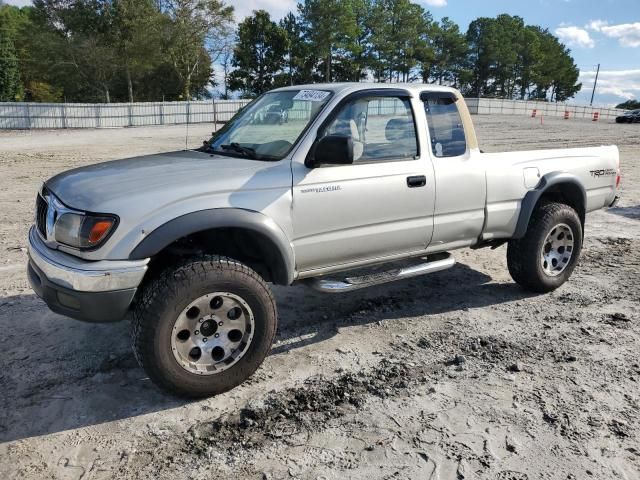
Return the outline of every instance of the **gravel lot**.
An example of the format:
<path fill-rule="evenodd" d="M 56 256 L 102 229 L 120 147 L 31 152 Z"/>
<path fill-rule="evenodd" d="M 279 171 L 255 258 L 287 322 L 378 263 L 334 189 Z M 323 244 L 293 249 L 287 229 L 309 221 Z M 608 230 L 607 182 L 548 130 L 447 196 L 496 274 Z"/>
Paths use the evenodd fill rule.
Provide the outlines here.
<path fill-rule="evenodd" d="M 583 257 L 570 282 L 548 296 L 526 294 L 512 282 L 506 269 L 505 249 L 455 252 L 459 265 L 445 272 L 331 298 L 301 287 L 275 288 L 280 314 L 279 333 L 271 355 L 250 381 L 223 396 L 196 402 L 180 401 L 160 393 L 136 364 L 129 346 L 128 322 L 100 325 L 85 324 L 53 314 L 29 289 L 25 274 L 26 242 L 36 192 L 43 180 L 62 170 L 105 160 L 184 148 L 184 126 L 109 130 L 0 132 L 0 325 L 4 333 L 0 339 L 0 479 L 203 478 L 278 478 L 563 479 L 640 479 L 640 126 L 545 118 L 545 123 L 525 117 L 475 117 L 482 148 L 488 151 L 616 144 L 621 148 L 624 198 L 618 208 L 588 215 Z M 196 147 L 209 131 L 209 126 L 190 126 L 190 144 Z"/>

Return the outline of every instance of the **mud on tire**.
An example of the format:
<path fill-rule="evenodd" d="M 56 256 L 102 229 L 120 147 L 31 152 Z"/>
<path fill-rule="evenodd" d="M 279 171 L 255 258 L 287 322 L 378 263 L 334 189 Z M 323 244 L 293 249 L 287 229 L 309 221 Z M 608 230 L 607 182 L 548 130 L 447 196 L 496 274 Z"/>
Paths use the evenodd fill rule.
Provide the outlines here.
<path fill-rule="evenodd" d="M 155 384 L 166 391 L 179 396 L 190 397 L 206 397 L 226 392 L 249 378 L 261 364 L 269 351 L 276 333 L 277 315 L 275 300 L 268 286 L 257 273 L 245 265 L 230 258 L 209 255 L 187 260 L 163 271 L 144 286 L 133 312 L 132 339 L 134 353 L 139 363 Z M 243 347 L 237 349 L 243 351 L 231 362 L 215 372 L 190 370 L 175 352 L 176 325 L 185 312 L 189 313 L 191 303 L 215 292 L 225 292 L 232 301 L 239 302 L 251 317 L 251 327 Z M 212 333 L 218 328 L 215 314 L 210 311 L 200 314 L 213 321 L 208 324 Z M 203 318 L 194 317 L 195 328 L 202 327 Z M 202 343 L 203 333 L 192 330 L 189 334 L 201 336 L 197 339 Z M 237 333 L 238 338 L 233 338 L 237 345 L 241 345 L 241 339 Z M 201 353 L 211 355 L 204 347 Z"/>
<path fill-rule="evenodd" d="M 536 292 L 549 292 L 561 286 L 571 275 L 578 261 L 582 246 L 583 236 L 581 220 L 575 210 L 569 206 L 561 203 L 548 202 L 537 207 L 531 217 L 525 236 L 520 239 L 512 240 L 508 243 L 507 254 L 508 269 L 513 280 L 528 290 Z M 571 239 L 571 246 L 558 247 L 565 257 L 570 248 L 570 257 L 562 268 L 558 267 L 553 273 L 548 271 L 554 267 L 545 263 L 545 252 L 553 251 L 553 242 L 562 243 L 557 241 L 557 237 Z"/>

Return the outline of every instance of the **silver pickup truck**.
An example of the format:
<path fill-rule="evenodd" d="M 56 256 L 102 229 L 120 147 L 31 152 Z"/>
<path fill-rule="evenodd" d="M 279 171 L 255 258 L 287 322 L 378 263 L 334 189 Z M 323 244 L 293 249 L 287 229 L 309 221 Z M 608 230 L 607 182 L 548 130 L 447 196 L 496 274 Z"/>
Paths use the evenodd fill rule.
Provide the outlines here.
<path fill-rule="evenodd" d="M 527 289 L 543 293 L 557 288 L 569 278 L 580 256 L 586 213 L 614 204 L 620 179 L 619 154 L 615 146 L 559 150 L 481 153 L 465 102 L 455 89 L 428 85 L 347 83 L 290 87 L 267 92 L 246 107 L 198 149 L 113 161 L 67 171 L 48 180 L 37 195 L 35 224 L 29 233 L 29 277 L 33 290 L 56 312 L 86 321 L 103 322 L 132 317 L 133 348 L 138 360 L 155 384 L 175 394 L 194 397 L 218 394 L 237 386 L 256 370 L 270 350 L 276 332 L 277 310 L 268 282 L 287 286 L 298 282 L 331 294 L 447 269 L 455 263 L 449 251 L 462 248 L 495 247 L 507 242 L 508 268 L 514 280 Z"/>

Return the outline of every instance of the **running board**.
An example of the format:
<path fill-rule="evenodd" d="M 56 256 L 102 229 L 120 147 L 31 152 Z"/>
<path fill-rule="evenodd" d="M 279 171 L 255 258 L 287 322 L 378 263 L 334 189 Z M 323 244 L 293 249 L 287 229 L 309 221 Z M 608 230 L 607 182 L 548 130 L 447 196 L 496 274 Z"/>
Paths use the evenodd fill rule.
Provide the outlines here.
<path fill-rule="evenodd" d="M 382 272 L 365 275 L 348 277 L 343 280 L 338 280 L 315 278 L 302 281 L 308 286 L 315 290 L 327 293 L 342 293 L 404 279 L 424 275 L 444 270 L 454 266 L 455 260 L 450 253 L 435 254 L 429 259 L 424 257 L 418 260 L 428 260 L 422 262 Z"/>

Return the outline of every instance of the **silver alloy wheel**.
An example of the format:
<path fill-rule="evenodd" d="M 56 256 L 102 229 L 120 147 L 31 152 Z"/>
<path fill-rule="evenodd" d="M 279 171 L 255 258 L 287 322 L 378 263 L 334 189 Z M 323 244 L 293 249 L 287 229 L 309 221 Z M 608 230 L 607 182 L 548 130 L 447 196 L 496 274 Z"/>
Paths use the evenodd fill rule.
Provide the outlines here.
<path fill-rule="evenodd" d="M 202 375 L 210 375 L 222 372 L 237 363 L 247 351 L 254 334 L 255 322 L 252 310 L 242 298 L 230 292 L 214 292 L 200 297 L 190 303 L 179 315 L 174 325 L 171 340 L 172 351 L 177 362 L 186 370 L 192 373 Z"/>
<path fill-rule="evenodd" d="M 569 263 L 573 252 L 574 240 L 572 229 L 567 224 L 558 224 L 551 229 L 544 242 L 541 253 L 541 261 L 542 267 L 545 273 L 550 276 L 556 276 L 560 274 L 565 270 Z"/>

